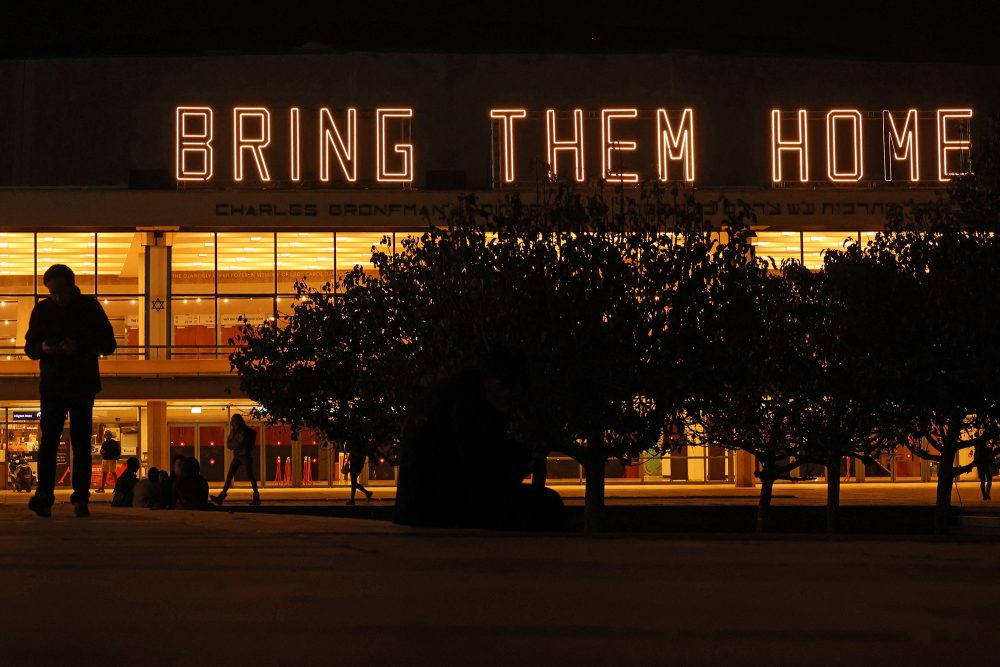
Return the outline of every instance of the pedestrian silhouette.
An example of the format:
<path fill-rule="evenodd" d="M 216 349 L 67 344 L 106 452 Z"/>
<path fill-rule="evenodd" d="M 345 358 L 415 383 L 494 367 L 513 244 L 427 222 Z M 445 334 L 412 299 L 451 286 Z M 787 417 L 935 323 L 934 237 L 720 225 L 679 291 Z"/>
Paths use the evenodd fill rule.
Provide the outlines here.
<path fill-rule="evenodd" d="M 351 439 L 348 441 L 347 445 L 349 460 L 349 471 L 351 486 L 351 491 L 350 498 L 346 504 L 354 506 L 356 493 L 359 489 L 366 497 L 369 502 L 374 494 L 365 488 L 358 480 L 363 471 L 368 459 L 370 453 L 369 449 L 365 443 L 359 439 Z"/>
<path fill-rule="evenodd" d="M 975 449 L 975 458 L 974 462 L 980 482 L 982 496 L 984 501 L 991 500 L 991 492 L 993 471 L 995 462 L 995 456 L 991 448 L 985 444 L 978 444 Z"/>
<path fill-rule="evenodd" d="M 43 274 L 43 284 L 49 289 L 49 296 L 37 303 L 31 313 L 25 339 L 25 352 L 29 358 L 39 361 L 40 374 L 41 436 L 38 458 L 38 488 L 29 502 L 29 508 L 41 517 L 50 516 L 54 498 L 56 457 L 67 414 L 70 419 L 70 437 L 72 452 L 72 503 L 76 517 L 88 517 L 91 474 L 91 440 L 94 400 L 101 387 L 98 357 L 112 354 L 116 348 L 114 331 L 101 305 L 95 298 L 83 295 L 76 285 L 74 272 L 66 265 L 54 264 Z"/>
<path fill-rule="evenodd" d="M 108 473 L 116 473 L 117 469 L 117 462 L 121 456 L 121 445 L 119 441 L 115 439 L 111 431 L 107 430 L 104 434 L 104 439 L 101 445 L 100 451 L 102 466 L 100 485 L 96 492 L 100 493 L 104 493 Z"/>
<path fill-rule="evenodd" d="M 250 505 L 256 506 L 261 502 L 253 465 L 253 450 L 257 435 L 255 430 L 246 425 L 244 418 L 239 414 L 233 414 L 230 423 L 231 428 L 226 443 L 227 448 L 232 451 L 232 458 L 223 489 L 219 495 L 210 498 L 217 505 L 222 505 L 240 467 L 244 467 L 252 485 L 253 495 Z"/>

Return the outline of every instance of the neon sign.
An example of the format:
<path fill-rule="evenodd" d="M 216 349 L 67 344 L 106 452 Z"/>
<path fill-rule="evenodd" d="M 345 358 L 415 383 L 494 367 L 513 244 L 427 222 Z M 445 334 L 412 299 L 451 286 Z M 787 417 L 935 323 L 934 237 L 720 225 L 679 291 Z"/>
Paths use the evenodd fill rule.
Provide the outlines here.
<path fill-rule="evenodd" d="M 413 139 L 414 108 L 382 106 L 364 114 L 363 129 L 359 109 L 321 107 L 310 113 L 297 106 L 275 112 L 265 106 L 233 106 L 228 113 L 203 104 L 175 107 L 175 180 L 187 184 L 222 182 L 260 184 L 314 182 L 341 186 L 361 183 L 408 186 L 415 182 L 418 148 Z M 644 180 L 697 183 L 698 132 L 705 132 L 692 107 L 642 109 L 625 105 L 587 111 L 581 108 L 531 110 L 517 106 L 490 108 L 483 119 L 493 132 L 493 174 L 496 187 L 510 186 L 539 175 L 540 162 L 544 178 L 563 179 L 580 184 L 593 181 L 634 186 Z M 931 151 L 937 166 L 925 165 L 941 184 L 970 171 L 972 109 L 960 107 L 867 111 L 847 106 L 823 110 L 773 108 L 761 121 L 761 132 L 769 130 L 770 181 L 777 185 L 854 185 L 866 181 L 921 183 L 921 146 Z M 232 170 L 223 176 L 215 166 L 220 155 L 228 155 Z M 217 133 L 216 117 L 231 122 L 228 132 Z M 870 165 L 878 163 L 880 143 L 883 171 L 876 176 Z"/>

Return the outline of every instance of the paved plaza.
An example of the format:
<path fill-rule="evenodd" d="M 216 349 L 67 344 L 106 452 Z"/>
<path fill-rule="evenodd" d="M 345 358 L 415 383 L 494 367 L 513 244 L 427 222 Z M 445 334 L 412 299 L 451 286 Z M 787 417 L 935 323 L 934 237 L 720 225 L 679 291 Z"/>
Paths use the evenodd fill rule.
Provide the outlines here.
<path fill-rule="evenodd" d="M 8 641 L 0 664 L 287 665 L 303 664 L 484 665 L 539 664 L 814 665 L 992 663 L 995 659 L 995 609 L 1000 590 L 1000 542 L 994 538 L 865 538 L 810 536 L 668 535 L 527 535 L 470 531 L 417 531 L 374 520 L 234 512 L 195 512 L 116 509 L 96 502 L 91 520 L 73 520 L 69 504 L 57 503 L 52 520 L 38 519 L 23 508 L 24 495 L 5 494 L 0 505 L 0 566 L 4 574 L 3 628 Z M 721 502 L 722 490 L 688 488 L 669 501 Z M 913 486 L 892 501 L 930 491 Z M 778 502 L 795 502 L 783 488 Z"/>
<path fill-rule="evenodd" d="M 608 505 L 756 505 L 760 488 L 737 488 L 730 484 L 669 484 L 609 483 L 605 489 Z M 874 482 L 870 483 L 843 483 L 841 487 L 842 504 L 863 506 L 878 505 L 931 506 L 934 502 L 936 487 L 934 483 L 907 482 L 895 483 Z M 296 488 L 268 486 L 261 489 L 262 497 L 268 502 L 310 505 L 345 502 L 349 497 L 349 486 L 339 484 L 331 487 L 318 485 Z M 773 502 L 775 506 L 805 505 L 810 506 L 825 505 L 826 485 L 818 482 L 794 483 L 779 482 L 775 486 Z M 1000 500 L 983 504 L 977 483 L 963 482 L 952 488 L 952 502 L 957 508 L 989 509 L 995 505 L 1000 513 Z M 551 484 L 569 504 L 583 503 L 584 487 L 580 484 Z M 368 486 L 375 494 L 374 503 L 391 503 L 395 496 L 395 486 L 372 482 Z M 229 494 L 231 501 L 237 503 L 251 498 L 249 486 L 245 484 L 234 488 Z M 21 503 L 25 496 L 11 491 L 0 491 L 0 504 Z M 92 503 L 110 502 L 111 494 L 91 494 Z M 69 489 L 57 490 L 57 499 L 69 499 Z M 212 494 L 221 490 L 221 485 L 212 485 Z"/>

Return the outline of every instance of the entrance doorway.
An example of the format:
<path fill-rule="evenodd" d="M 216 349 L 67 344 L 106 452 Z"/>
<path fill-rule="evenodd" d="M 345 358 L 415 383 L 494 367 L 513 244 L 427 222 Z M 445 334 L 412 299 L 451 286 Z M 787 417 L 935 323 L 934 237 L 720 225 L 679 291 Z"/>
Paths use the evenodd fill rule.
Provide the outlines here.
<path fill-rule="evenodd" d="M 171 462 L 175 455 L 197 458 L 201 466 L 201 473 L 209 483 L 223 483 L 226 474 L 225 431 L 226 427 L 225 423 L 188 423 L 184 424 L 168 423 Z"/>

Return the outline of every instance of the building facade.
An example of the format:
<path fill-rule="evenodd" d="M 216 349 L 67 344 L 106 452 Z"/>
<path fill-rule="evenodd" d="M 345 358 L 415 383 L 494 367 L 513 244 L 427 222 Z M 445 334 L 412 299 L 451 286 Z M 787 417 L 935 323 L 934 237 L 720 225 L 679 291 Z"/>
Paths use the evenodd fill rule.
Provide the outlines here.
<path fill-rule="evenodd" d="M 728 202 L 742 200 L 755 210 L 758 253 L 819 267 L 823 250 L 878 231 L 891 207 L 940 197 L 952 177 L 971 170 L 971 146 L 1000 106 L 997 67 L 756 58 L 699 55 L 349 54 L 24 60 L 0 61 L 0 413 L 4 459 L 20 454 L 33 461 L 37 441 L 37 365 L 22 354 L 31 307 L 46 294 L 40 275 L 54 262 L 74 268 L 81 290 L 101 300 L 113 324 L 120 348 L 101 364 L 106 384 L 95 409 L 95 435 L 109 428 L 121 437 L 124 453 L 162 467 L 175 452 L 198 456 L 208 480 L 221 483 L 227 461 L 224 443 L 229 415 L 251 408 L 226 359 L 239 316 L 260 322 L 289 312 L 298 278 L 320 285 L 369 260 L 374 245 L 390 253 L 404 235 L 421 232 L 465 193 L 474 192 L 486 206 L 500 206 L 513 191 L 532 204 L 544 184 L 557 177 L 581 188 L 636 188 L 649 181 L 685 184 L 705 205 L 708 216 L 722 216 Z M 338 483 L 339 465 L 314 434 L 261 426 L 260 476 L 271 486 Z M 684 453 L 612 470 L 609 474 L 633 481 L 732 482 L 746 476 L 733 456 L 692 446 Z M 901 450 L 875 466 L 851 471 L 851 479 L 928 479 L 933 472 Z M 580 468 L 567 458 L 551 458 L 550 478 L 579 481 Z M 369 472 L 374 479 L 392 481 L 393 468 L 382 464 Z"/>

